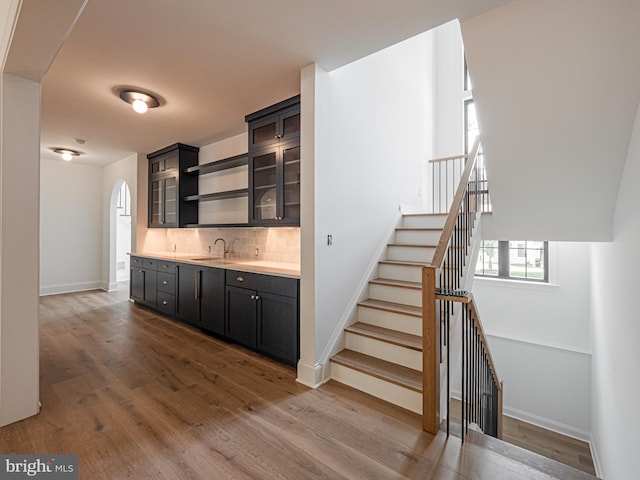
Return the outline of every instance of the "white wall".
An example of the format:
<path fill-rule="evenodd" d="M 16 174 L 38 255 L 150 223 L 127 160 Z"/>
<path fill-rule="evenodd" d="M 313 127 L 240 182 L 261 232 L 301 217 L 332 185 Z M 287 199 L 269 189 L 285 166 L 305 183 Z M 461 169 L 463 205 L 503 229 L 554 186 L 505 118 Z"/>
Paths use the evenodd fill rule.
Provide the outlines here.
<path fill-rule="evenodd" d="M 0 77 L 0 427 L 39 412 L 38 287 L 39 187 L 39 153 L 40 83 L 3 73 Z"/>
<path fill-rule="evenodd" d="M 473 83 L 473 92 L 486 159 L 494 215 L 483 228 L 493 230 L 498 237 L 580 241 L 611 240 L 611 225 L 617 192 L 640 92 L 640 63 L 635 58 L 640 36 L 637 21 L 640 16 L 640 2 L 624 0 L 563 0 L 516 0 L 506 5 L 463 22 L 462 27 L 467 59 Z"/>
<path fill-rule="evenodd" d="M 103 240 L 102 235 L 103 212 L 102 207 L 103 168 L 80 165 L 70 162 L 41 160 L 40 197 L 40 253 L 41 257 L 40 270 L 40 294 L 43 295 L 100 288 L 102 271 L 101 261 Z"/>
<path fill-rule="evenodd" d="M 636 478 L 640 469 L 640 459 L 637 446 L 637 433 L 640 429 L 640 417 L 637 406 L 640 395 L 640 376 L 637 371 L 640 364 L 640 323 L 638 319 L 638 273 L 640 269 L 640 257 L 637 252 L 640 241 L 640 192 L 636 183 L 640 175 L 640 104 L 636 116 L 633 134 L 629 148 L 615 211 L 612 243 L 592 244 L 592 342 L 593 354 L 592 377 L 592 429 L 597 458 L 603 477 L 607 480 L 619 480 Z"/>
<path fill-rule="evenodd" d="M 137 166 L 137 155 L 133 154 L 125 158 L 104 167 L 100 186 L 101 198 L 100 226 L 102 247 L 98 256 L 101 260 L 101 281 L 100 288 L 111 291 L 117 289 L 116 259 L 117 255 L 117 240 L 115 226 L 117 219 L 115 206 L 121 181 L 125 181 L 129 187 L 131 195 L 131 209 L 132 219 L 136 218 L 138 211 L 137 181 L 138 177 Z M 131 246 L 136 245 L 136 236 L 137 232 L 136 225 L 132 223 L 131 228 Z M 143 205 L 147 205 L 146 199 Z"/>
<path fill-rule="evenodd" d="M 418 195 L 423 186 L 425 163 L 432 155 L 433 104 L 432 33 L 425 33 L 322 76 L 325 85 L 315 87 L 324 94 L 316 99 L 316 108 L 320 105 L 324 113 L 315 116 L 315 153 L 313 179 L 303 175 L 303 184 L 313 182 L 315 209 L 315 266 L 315 361 L 326 348 L 333 333 L 355 305 L 363 276 L 367 275 L 369 266 L 397 219 L 400 204 L 420 206 L 424 199 Z M 303 255 L 313 250 L 307 247 L 311 240 L 303 237 Z M 327 235 L 333 235 L 333 246 L 327 246 Z M 303 283 L 308 272 L 303 259 Z"/>
<path fill-rule="evenodd" d="M 550 284 L 489 279 L 475 277 L 473 291 L 487 334 L 498 372 L 505 385 L 504 408 L 506 414 L 588 441 L 590 437 L 590 325 L 589 321 L 590 265 L 589 245 L 585 243 L 550 243 Z"/>

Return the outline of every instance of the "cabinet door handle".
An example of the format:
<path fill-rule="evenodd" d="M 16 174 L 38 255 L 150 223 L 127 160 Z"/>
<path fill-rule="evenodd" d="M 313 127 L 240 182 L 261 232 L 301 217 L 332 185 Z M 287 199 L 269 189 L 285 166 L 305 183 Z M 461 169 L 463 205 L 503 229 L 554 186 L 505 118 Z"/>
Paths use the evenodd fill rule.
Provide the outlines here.
<path fill-rule="evenodd" d="M 201 271 L 197 270 L 195 272 L 195 300 L 197 300 L 199 299 L 200 279 L 200 272 Z"/>
<path fill-rule="evenodd" d="M 162 282 L 163 285 L 167 285 L 168 283 L 166 280 Z"/>
<path fill-rule="evenodd" d="M 240 276 L 239 276 L 235 279 L 239 282 L 243 282 L 244 281 L 244 277 Z"/>
<path fill-rule="evenodd" d="M 168 303 L 169 302 L 165 300 L 161 303 L 166 306 Z"/>

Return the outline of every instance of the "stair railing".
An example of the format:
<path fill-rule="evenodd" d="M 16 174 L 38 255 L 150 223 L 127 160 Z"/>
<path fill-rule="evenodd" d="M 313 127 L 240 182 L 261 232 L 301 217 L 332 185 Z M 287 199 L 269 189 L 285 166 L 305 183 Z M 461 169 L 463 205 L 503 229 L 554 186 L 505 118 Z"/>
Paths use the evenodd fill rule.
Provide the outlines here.
<path fill-rule="evenodd" d="M 479 214 L 489 206 L 487 182 L 478 138 L 468 156 L 454 157 L 466 159 L 455 193 L 452 199 L 445 225 L 430 266 L 424 267 L 422 272 L 423 338 L 423 429 L 435 434 L 440 428 L 440 412 L 441 362 L 446 364 L 447 409 L 446 416 L 448 434 L 449 430 L 450 382 L 450 346 L 451 320 L 461 307 L 463 323 L 469 318 L 474 326 L 463 326 L 462 346 L 466 347 L 464 360 L 472 360 L 466 364 L 463 360 L 462 379 L 466 387 L 463 393 L 463 430 L 468 429 L 469 422 L 475 422 L 481 419 L 483 431 L 497 434 L 501 432 L 501 415 L 502 385 L 497 377 L 486 339 L 475 306 L 467 292 L 460 290 L 464 272 L 471 255 L 473 230 L 477 224 Z M 490 397 L 492 408 L 494 400 L 498 402 L 499 408 L 484 409 Z M 495 395 L 489 396 L 486 388 L 489 383 L 495 384 L 490 393 Z M 485 375 L 490 369 L 494 374 L 485 383 Z M 441 355 L 445 347 L 446 359 Z M 488 411 L 491 419 L 485 415 Z"/>

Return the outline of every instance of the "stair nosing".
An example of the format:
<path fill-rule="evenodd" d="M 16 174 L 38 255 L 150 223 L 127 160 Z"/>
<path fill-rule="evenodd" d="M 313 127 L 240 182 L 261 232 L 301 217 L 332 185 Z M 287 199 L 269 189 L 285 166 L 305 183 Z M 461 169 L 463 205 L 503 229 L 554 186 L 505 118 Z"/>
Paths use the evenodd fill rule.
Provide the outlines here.
<path fill-rule="evenodd" d="M 419 307 L 380 300 L 368 298 L 358 303 L 358 306 L 365 308 L 370 308 L 397 314 L 405 315 L 418 318 L 422 318 L 422 309 Z"/>
<path fill-rule="evenodd" d="M 362 373 L 416 392 L 422 394 L 422 373 L 418 371 L 364 354 L 346 349 L 331 357 L 330 361 Z M 419 376 L 420 382 L 413 380 L 403 381 L 399 379 L 390 377 L 388 372 L 384 371 L 379 367 L 389 365 L 395 369 L 407 373 L 411 372 L 411 377 Z M 345 351 L 350 356 L 355 356 L 360 358 L 360 362 L 352 358 L 344 357 Z M 377 364 L 377 368 L 374 366 L 364 366 L 363 361 Z"/>
<path fill-rule="evenodd" d="M 409 289 L 412 290 L 422 290 L 422 285 L 418 282 L 413 282 L 400 280 L 396 280 L 383 278 L 377 278 L 370 281 L 369 284 L 379 285 L 386 286 Z"/>
<path fill-rule="evenodd" d="M 425 244 L 407 244 L 389 243 L 388 246 L 393 247 L 400 247 L 421 248 L 433 248 L 433 249 L 437 248 L 437 245 Z"/>
<path fill-rule="evenodd" d="M 386 328 L 368 324 L 361 322 L 357 322 L 345 328 L 345 331 L 354 334 L 382 342 L 420 352 L 422 351 L 422 338 L 416 335 L 409 334 Z"/>

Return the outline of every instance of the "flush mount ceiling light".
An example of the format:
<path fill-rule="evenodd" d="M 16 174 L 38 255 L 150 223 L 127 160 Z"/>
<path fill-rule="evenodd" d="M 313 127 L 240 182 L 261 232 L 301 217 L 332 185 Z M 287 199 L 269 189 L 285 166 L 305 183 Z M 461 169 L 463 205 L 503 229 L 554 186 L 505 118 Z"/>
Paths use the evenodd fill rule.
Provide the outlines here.
<path fill-rule="evenodd" d="M 124 101 L 132 105 L 132 108 L 138 113 L 145 113 L 148 108 L 155 108 L 160 105 L 159 100 L 154 96 L 150 94 L 128 89 L 119 92 L 119 97 Z"/>
<path fill-rule="evenodd" d="M 74 156 L 79 156 L 81 153 L 75 150 L 63 148 L 52 148 L 52 151 L 58 154 L 60 154 L 62 159 L 66 161 L 70 161 Z"/>

